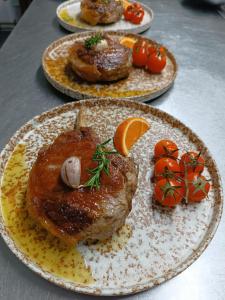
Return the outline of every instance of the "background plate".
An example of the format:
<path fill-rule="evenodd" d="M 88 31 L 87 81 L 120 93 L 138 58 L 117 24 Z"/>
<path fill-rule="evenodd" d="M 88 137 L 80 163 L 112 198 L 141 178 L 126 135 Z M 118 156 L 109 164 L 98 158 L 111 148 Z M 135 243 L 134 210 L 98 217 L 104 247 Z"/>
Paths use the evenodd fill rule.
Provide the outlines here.
<path fill-rule="evenodd" d="M 80 0 L 71 0 L 62 3 L 58 7 L 56 12 L 57 18 L 59 22 L 63 27 L 69 31 L 74 32 L 78 30 L 103 30 L 105 31 L 114 30 L 116 31 L 121 30 L 134 33 L 140 33 L 150 28 L 151 24 L 153 20 L 154 16 L 153 12 L 151 8 L 141 3 L 141 4 L 144 9 L 145 13 L 144 18 L 140 25 L 136 25 L 126 21 L 123 18 L 119 21 L 115 23 L 107 25 L 100 25 L 92 26 L 86 23 L 79 18 L 80 8 Z"/>
<path fill-rule="evenodd" d="M 65 288 L 84 293 L 96 295 L 114 295 L 134 293 L 147 289 L 168 280 L 181 272 L 197 259 L 209 243 L 213 236 L 219 223 L 222 211 L 222 193 L 220 179 L 215 163 L 204 144 L 197 135 L 179 121 L 166 113 L 144 104 L 120 99 L 114 100 L 107 99 L 101 100 L 93 99 L 66 104 L 34 118 L 16 132 L 2 152 L 0 168 L 1 191 L 0 229 L 2 236 L 9 247 L 26 265 L 46 279 Z M 87 246 L 80 243 L 76 248 L 68 249 L 63 249 L 55 238 L 50 238 L 46 231 L 38 227 L 27 215 L 24 203 L 28 174 L 40 148 L 44 145 L 52 142 L 58 134 L 68 129 L 72 129 L 78 112 L 81 107 L 85 107 L 88 123 L 93 127 L 103 140 L 113 136 L 116 127 L 120 121 L 130 116 L 140 116 L 146 118 L 151 125 L 151 129 L 139 140 L 132 150 L 131 154 L 139 165 L 139 171 L 138 188 L 132 202 L 132 210 L 126 221 L 126 225 L 105 244 L 99 243 L 91 246 Z M 211 179 L 212 188 L 207 199 L 201 203 L 186 206 L 182 204 L 173 209 L 164 209 L 152 202 L 152 185 L 150 181 L 153 166 L 152 159 L 154 144 L 162 138 L 170 138 L 176 142 L 181 153 L 188 150 L 201 151 L 207 163 L 204 173 L 206 177 Z M 34 252 L 41 247 L 45 247 L 38 253 Z M 8 188 L 5 183 L 8 176 Z M 10 212 L 7 216 L 7 206 Z"/>
<path fill-rule="evenodd" d="M 171 86 L 176 78 L 177 66 L 174 56 L 166 48 L 167 62 L 166 66 L 160 74 L 151 74 L 142 68 L 138 68 L 132 67 L 132 70 L 128 78 L 113 83 L 99 84 L 88 83 L 84 81 L 77 80 L 68 75 L 67 68 L 68 60 L 67 62 L 68 50 L 75 41 L 83 40 L 93 35 L 93 32 L 85 32 L 66 36 L 52 43 L 45 51 L 42 58 L 42 65 L 47 79 L 56 89 L 76 99 L 93 98 L 93 97 L 102 98 L 104 97 L 119 98 L 117 97 L 130 99 L 138 101 L 147 101 L 155 98 L 167 91 Z M 112 38 L 119 39 L 125 36 L 131 37 L 137 39 L 141 36 L 134 34 L 130 34 L 123 32 L 119 32 L 109 31 L 108 33 Z M 148 39 L 150 41 L 155 43 L 155 42 Z"/>

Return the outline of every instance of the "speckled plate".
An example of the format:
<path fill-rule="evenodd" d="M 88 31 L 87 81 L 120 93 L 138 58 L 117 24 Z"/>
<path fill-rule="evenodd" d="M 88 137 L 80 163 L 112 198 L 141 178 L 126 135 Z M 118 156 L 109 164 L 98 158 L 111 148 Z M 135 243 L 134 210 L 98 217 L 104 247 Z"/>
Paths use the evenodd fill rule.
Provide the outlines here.
<path fill-rule="evenodd" d="M 177 71 L 177 65 L 174 56 L 166 48 L 167 64 L 161 74 L 151 74 L 143 69 L 133 67 L 131 72 L 128 78 L 113 83 L 99 84 L 87 83 L 87 82 L 76 79 L 68 68 L 68 50 L 72 44 L 76 41 L 84 40 L 94 33 L 92 32 L 84 32 L 86 33 L 73 34 L 60 39 L 52 43 L 45 51 L 42 58 L 42 66 L 47 79 L 56 89 L 76 99 L 99 98 L 107 97 L 116 98 L 125 98 L 140 101 L 146 101 L 157 97 L 167 91 L 173 83 L 175 79 Z M 137 39 L 141 36 L 134 34 L 130 34 L 122 32 L 110 32 L 107 33 L 114 39 L 120 39 L 125 36 L 128 36 Z M 154 41 L 148 40 L 154 43 Z"/>
<path fill-rule="evenodd" d="M 69 31 L 74 32 L 81 30 L 113 30 L 117 31 L 120 30 L 124 30 L 128 32 L 136 33 L 140 33 L 150 28 L 152 22 L 154 17 L 153 11 L 150 7 L 145 5 L 141 3 L 142 7 L 144 8 L 145 14 L 141 24 L 137 25 L 131 23 L 124 20 L 122 16 L 121 20 L 115 23 L 107 25 L 102 25 L 92 26 L 81 20 L 79 16 L 80 12 L 80 0 L 69 0 L 71 1 L 66 1 L 59 5 L 56 11 L 57 18 L 59 22 L 63 27 Z"/>
<path fill-rule="evenodd" d="M 0 176 L 1 190 L 0 231 L 9 248 L 30 268 L 41 276 L 50 281 L 65 288 L 78 292 L 96 295 L 121 295 L 139 292 L 159 284 L 175 276 L 185 269 L 197 259 L 205 249 L 211 240 L 219 223 L 222 211 L 222 192 L 219 174 L 216 165 L 207 148 L 197 135 L 179 121 L 166 113 L 147 105 L 122 99 L 113 100 L 107 99 L 99 100 L 91 99 L 63 105 L 34 118 L 17 131 L 1 153 Z M 134 146 L 131 153 L 139 167 L 138 187 L 132 202 L 132 210 L 127 218 L 124 227 L 107 242 L 93 245 L 85 245 L 81 243 L 76 247 L 68 248 L 64 246 L 55 238 L 39 227 L 29 217 L 26 211 L 25 198 L 27 182 L 29 171 L 36 158 L 39 149 L 44 145 L 49 144 L 62 132 L 73 128 L 78 111 L 82 107 L 86 108 L 86 118 L 103 140 L 112 137 L 119 122 L 130 116 L 140 116 L 146 118 L 151 125 L 150 129 Z M 152 193 L 153 187 L 150 180 L 153 167 L 152 160 L 154 145 L 159 139 L 168 138 L 173 140 L 177 143 L 181 153 L 188 150 L 201 151 L 206 160 L 205 176 L 211 180 L 212 186 L 208 199 L 199 204 L 179 205 L 173 209 L 164 209 L 152 201 Z"/>

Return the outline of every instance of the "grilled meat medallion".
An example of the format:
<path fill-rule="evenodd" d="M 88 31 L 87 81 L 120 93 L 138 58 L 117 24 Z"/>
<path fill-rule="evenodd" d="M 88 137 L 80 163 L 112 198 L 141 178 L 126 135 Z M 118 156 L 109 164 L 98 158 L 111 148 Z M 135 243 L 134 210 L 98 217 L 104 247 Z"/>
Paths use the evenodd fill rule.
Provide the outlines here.
<path fill-rule="evenodd" d="M 128 77 L 131 70 L 132 63 L 132 59 L 131 50 L 125 47 L 119 43 L 119 41 L 111 39 L 108 35 L 104 34 L 100 42 L 89 49 L 86 48 L 84 43 L 78 42 L 71 47 L 69 51 L 69 58 L 68 58 L 70 66 L 75 73 L 80 77 L 85 80 L 90 82 L 113 81 Z"/>
<path fill-rule="evenodd" d="M 57 137 L 53 144 L 40 150 L 36 161 L 33 166 L 29 176 L 27 196 L 27 205 L 28 211 L 32 218 L 54 235 L 65 241 L 66 243 L 73 244 L 80 240 L 103 240 L 108 238 L 124 224 L 125 220 L 131 209 L 131 201 L 136 189 L 137 181 L 137 170 L 133 160 L 129 158 L 125 158 L 119 155 L 111 155 L 110 160 L 110 177 L 102 172 L 100 180 L 101 184 L 99 189 L 91 189 L 87 187 L 83 187 L 78 189 L 72 189 L 65 185 L 60 176 L 61 167 L 63 163 L 68 157 L 75 156 L 79 157 L 81 161 L 81 184 L 84 184 L 90 177 L 88 169 L 96 167 L 96 163 L 91 159 L 96 149 L 96 145 L 101 142 L 90 126 L 81 128 L 66 132 Z"/>
<path fill-rule="evenodd" d="M 119 21 L 122 16 L 123 12 L 123 6 L 121 1 L 119 0 L 82 0 L 81 3 L 80 7 L 81 11 L 80 16 L 84 21 L 93 26 L 97 24 L 107 24 L 114 23 L 118 21 Z"/>

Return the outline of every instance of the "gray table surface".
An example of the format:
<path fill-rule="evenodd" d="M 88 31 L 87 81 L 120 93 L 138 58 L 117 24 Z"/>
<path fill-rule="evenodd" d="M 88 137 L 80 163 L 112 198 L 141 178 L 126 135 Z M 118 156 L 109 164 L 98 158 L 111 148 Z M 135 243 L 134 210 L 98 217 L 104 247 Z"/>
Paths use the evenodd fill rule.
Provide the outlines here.
<path fill-rule="evenodd" d="M 179 72 L 175 84 L 171 90 L 151 103 L 154 106 L 166 111 L 179 119 L 194 130 L 206 143 L 218 164 L 224 187 L 225 179 L 225 162 L 224 157 L 225 139 L 225 21 L 211 9 L 202 9 L 197 5 L 192 5 L 189 1 L 169 0 L 146 0 L 142 2 L 150 5 L 155 13 L 155 19 L 151 29 L 144 34 L 165 44 L 174 54 L 179 65 Z M 18 128 L 35 115 L 71 100 L 70 98 L 61 94 L 52 88 L 45 79 L 41 67 L 41 56 L 43 51 L 52 41 L 68 33 L 58 25 L 55 15 L 55 9 L 61 1 L 53 0 L 35 0 L 11 34 L 0 52 L 0 147 L 2 148 L 11 136 Z M 215 237 L 206 250 L 196 262 L 177 277 L 161 285 L 150 290 L 136 295 L 124 297 L 123 299 L 136 299 L 168 300 L 179 299 L 185 300 L 208 299 L 225 299 L 225 218 L 223 217 Z M 0 300 L 8 300 L 89 299 L 94 297 L 77 294 L 62 289 L 49 283 L 32 272 L 13 255 L 0 238 Z"/>

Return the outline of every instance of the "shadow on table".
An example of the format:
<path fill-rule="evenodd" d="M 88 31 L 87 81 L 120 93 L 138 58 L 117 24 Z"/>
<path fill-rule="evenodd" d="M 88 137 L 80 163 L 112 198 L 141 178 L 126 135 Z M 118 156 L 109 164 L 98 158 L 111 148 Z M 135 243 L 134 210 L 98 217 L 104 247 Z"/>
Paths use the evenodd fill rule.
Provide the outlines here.
<path fill-rule="evenodd" d="M 56 16 L 55 16 L 52 21 L 52 25 L 53 27 L 58 29 L 65 35 L 66 35 L 73 33 L 67 30 L 63 27 L 62 27 L 58 21 Z M 78 31 L 79 33 L 79 30 Z"/>
<path fill-rule="evenodd" d="M 41 65 L 37 70 L 36 73 L 36 80 L 38 84 L 45 93 L 45 94 L 49 95 L 47 94 L 55 95 L 56 98 L 59 98 L 65 102 L 77 101 L 74 99 L 60 92 L 51 85 L 46 78 L 43 70 Z"/>
<path fill-rule="evenodd" d="M 183 6 L 190 9 L 199 11 L 209 13 L 209 12 L 214 13 L 217 11 L 218 7 L 219 6 L 218 1 L 213 1 L 195 0 L 181 0 L 181 2 L 182 6 Z"/>
<path fill-rule="evenodd" d="M 162 104 L 164 103 L 162 102 L 169 101 L 169 97 L 171 93 L 172 93 L 174 88 L 174 83 L 169 90 L 163 94 L 151 100 L 145 101 L 145 103 L 150 105 L 152 106 L 156 106 L 156 107 Z"/>

